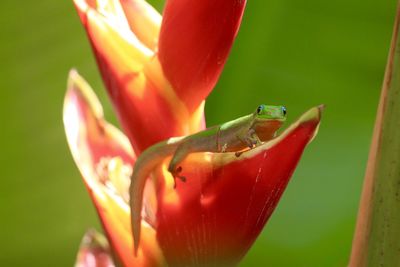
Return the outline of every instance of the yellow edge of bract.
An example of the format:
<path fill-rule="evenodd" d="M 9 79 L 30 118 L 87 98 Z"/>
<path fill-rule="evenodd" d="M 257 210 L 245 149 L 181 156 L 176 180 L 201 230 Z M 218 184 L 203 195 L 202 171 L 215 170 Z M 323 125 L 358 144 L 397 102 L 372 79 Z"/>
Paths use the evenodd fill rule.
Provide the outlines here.
<path fill-rule="evenodd" d="M 83 77 L 79 75 L 78 71 L 75 69 L 71 69 L 68 76 L 67 89 L 67 95 L 71 90 L 75 90 L 80 94 L 81 94 L 86 101 L 91 110 L 92 110 L 95 117 L 99 118 L 103 118 L 103 110 L 101 105 L 97 97 L 90 86 Z M 65 98 L 65 102 L 69 99 Z"/>
<path fill-rule="evenodd" d="M 107 240 L 104 235 L 94 229 L 88 229 L 82 239 L 80 246 L 81 250 L 83 248 L 100 248 L 104 250 L 109 250 L 109 245 Z"/>
<path fill-rule="evenodd" d="M 191 114 L 190 123 L 188 127 L 189 127 L 189 130 L 187 130 L 191 133 L 194 133 L 199 131 L 205 128 L 205 121 L 204 114 L 205 100 L 203 100 L 200 104 L 198 108 Z M 203 128 L 199 128 L 199 125 L 203 126 L 201 127 Z"/>
<path fill-rule="evenodd" d="M 131 39 L 126 33 L 122 34 L 121 30 L 116 30 L 114 26 L 105 20 L 103 16 L 93 9 L 89 9 L 87 12 L 87 27 L 88 33 L 96 49 L 104 55 L 109 53 L 108 60 L 115 61 L 113 65 L 118 67 L 119 63 L 123 63 L 126 69 L 132 72 L 140 71 L 143 67 L 143 64 L 149 60 L 154 54 L 146 48 L 136 39 L 131 36 Z M 107 51 L 104 50 L 104 46 L 108 47 Z"/>
<path fill-rule="evenodd" d="M 73 0 L 78 9 L 82 11 L 82 12 L 86 12 L 90 7 L 88 5 L 85 0 Z"/>
<path fill-rule="evenodd" d="M 128 266 L 134 266 L 144 264 L 148 257 L 155 259 L 157 259 L 160 263 L 165 261 L 161 250 L 156 240 L 156 233 L 154 228 L 143 220 L 141 223 L 141 228 L 146 229 L 146 245 L 139 248 L 138 255 L 136 258 L 133 254 L 133 243 L 130 225 L 130 209 L 126 202 L 123 201 L 121 197 L 111 190 L 106 187 L 95 185 L 100 190 L 94 190 L 95 195 L 98 208 L 102 212 L 100 216 L 108 222 L 104 225 L 109 231 L 113 231 L 114 235 L 110 236 L 111 240 L 110 243 L 116 248 L 125 248 L 122 250 L 117 252 L 121 259 Z M 103 208 L 107 205 L 108 209 Z"/>
<path fill-rule="evenodd" d="M 191 117 L 188 109 L 186 105 L 178 96 L 174 90 L 172 86 L 166 78 L 160 63 L 158 57 L 153 57 L 146 65 L 143 71 L 148 78 L 154 83 L 160 95 L 163 96 L 169 105 L 170 110 L 173 111 L 175 119 L 178 121 L 178 125 L 184 126 L 184 132 L 180 135 L 188 135 L 201 129 L 195 129 L 194 123 L 190 124 L 191 120 L 195 117 Z M 202 115 L 204 107 L 203 101 L 196 112 L 196 116 Z M 196 120 L 200 120 L 197 117 Z"/>
<path fill-rule="evenodd" d="M 104 21 L 110 25 L 120 36 L 146 56 L 152 56 L 154 53 L 154 51 L 144 44 L 138 37 L 131 29 L 130 27 L 123 8 L 121 5 L 120 1 L 116 0 L 100 0 L 102 1 L 96 0 L 103 3 L 99 9 L 94 12 L 101 14 Z"/>
<path fill-rule="evenodd" d="M 146 1 L 142 0 L 132 0 L 136 5 L 140 5 L 141 9 L 140 10 L 142 15 L 146 15 L 145 16 L 148 20 L 152 22 L 154 27 L 160 27 L 161 25 L 162 19 L 162 15 L 150 4 Z M 126 0 L 119 0 L 122 2 L 129 2 Z"/>
<path fill-rule="evenodd" d="M 112 260 L 112 256 L 110 250 L 108 242 L 104 235 L 98 232 L 94 229 L 89 229 L 85 234 L 82 239 L 76 259 L 74 267 L 90 267 L 88 264 L 88 259 L 93 260 L 93 264 L 100 260 L 102 264 L 107 264 L 107 267 L 114 267 L 115 265 Z M 87 256 L 85 261 L 85 253 Z"/>
<path fill-rule="evenodd" d="M 82 76 L 80 76 L 76 69 L 71 69 L 69 73 L 66 96 L 72 91 L 76 92 L 82 96 L 98 122 L 101 123 L 107 133 L 122 146 L 126 153 L 127 153 L 133 157 L 131 158 L 135 158 L 135 155 L 128 139 L 119 129 L 105 121 L 104 116 L 102 105 L 91 87 Z M 69 104 L 65 102 L 69 100 L 65 96 L 64 103 L 64 123 L 65 129 L 67 132 L 67 127 L 65 119 L 67 114 L 66 113 L 67 104 Z M 67 137 L 69 144 L 70 142 L 68 135 Z"/>
<path fill-rule="evenodd" d="M 156 51 L 158 46 L 159 30 L 160 32 L 162 17 L 160 13 L 155 9 L 150 4 L 143 0 L 120 0 L 121 5 L 124 10 L 126 18 L 129 24 L 132 31 L 139 39 L 146 46 L 153 51 Z"/>

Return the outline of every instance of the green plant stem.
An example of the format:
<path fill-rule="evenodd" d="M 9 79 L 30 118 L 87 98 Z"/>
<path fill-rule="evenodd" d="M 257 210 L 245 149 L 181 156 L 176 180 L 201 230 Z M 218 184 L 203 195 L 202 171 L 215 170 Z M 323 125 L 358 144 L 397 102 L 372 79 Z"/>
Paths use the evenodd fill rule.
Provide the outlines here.
<path fill-rule="evenodd" d="M 400 266 L 400 55 L 399 22 L 400 10 L 398 7 L 390 51 L 376 120 L 363 189 L 349 267 L 369 266 Z"/>

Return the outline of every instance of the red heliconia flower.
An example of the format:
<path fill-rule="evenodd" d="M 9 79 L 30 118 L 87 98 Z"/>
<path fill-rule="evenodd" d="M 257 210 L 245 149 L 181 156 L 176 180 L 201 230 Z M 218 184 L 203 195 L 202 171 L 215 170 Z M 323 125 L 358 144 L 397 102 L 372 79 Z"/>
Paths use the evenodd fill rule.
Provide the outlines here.
<path fill-rule="evenodd" d="M 138 257 L 134 257 L 129 217 L 128 192 L 130 174 L 136 158 L 126 137 L 119 131 L 104 120 L 101 106 L 90 87 L 76 72 L 71 71 L 64 106 L 64 121 L 68 142 L 75 161 L 82 174 L 83 178 L 96 207 L 111 246 L 115 252 L 116 258 L 125 266 L 162 266 L 167 263 L 171 266 L 218 266 L 235 264 L 242 258 L 260 232 L 274 209 L 294 170 L 305 147 L 316 134 L 320 119 L 321 107 L 314 108 L 305 113 L 302 117 L 276 138 L 256 148 L 244 153 L 239 159 L 232 153 L 194 153 L 182 163 L 184 174 L 189 180 L 174 189 L 173 181 L 164 164 L 155 172 L 158 182 L 154 185 L 149 183 L 146 190 L 145 199 L 146 206 L 144 219 L 142 223 L 142 236 Z"/>
<path fill-rule="evenodd" d="M 100 103 L 87 82 L 75 71 L 70 72 L 67 92 L 64 104 L 64 121 L 67 138 L 74 159 L 81 173 L 102 223 L 111 249 L 101 250 L 101 255 L 108 255 L 116 265 L 130 266 L 232 266 L 239 262 L 254 242 L 277 204 L 306 146 L 316 134 L 320 120 L 322 108 L 316 107 L 309 110 L 277 137 L 236 157 L 234 153 L 194 153 L 182 162 L 183 174 L 188 179 L 186 183 L 178 182 L 177 189 L 167 168 L 169 157 L 154 171 L 146 186 L 142 216 L 142 235 L 137 257 L 133 254 L 133 243 L 130 225 L 129 194 L 130 176 L 137 157 L 144 149 L 158 141 L 171 137 L 194 133 L 204 128 L 203 110 L 205 97 L 210 93 L 218 79 L 238 29 L 245 4 L 244 0 L 167 0 L 163 18 L 148 4 L 143 0 L 74 0 L 79 15 L 89 37 L 104 81 L 126 135 L 105 121 Z M 79 260 L 89 256 L 97 259 L 98 252 L 88 249 Z"/>

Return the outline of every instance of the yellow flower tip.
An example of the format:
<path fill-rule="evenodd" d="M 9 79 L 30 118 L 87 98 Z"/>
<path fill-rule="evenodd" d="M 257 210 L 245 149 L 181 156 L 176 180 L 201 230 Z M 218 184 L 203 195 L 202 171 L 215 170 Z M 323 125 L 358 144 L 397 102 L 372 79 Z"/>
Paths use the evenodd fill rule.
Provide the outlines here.
<path fill-rule="evenodd" d="M 324 104 L 321 104 L 315 108 L 319 108 L 318 109 L 319 118 L 318 116 L 319 120 L 320 120 L 322 116 L 322 114 L 324 111 L 326 107 L 326 105 Z"/>
<path fill-rule="evenodd" d="M 76 84 L 77 86 L 79 80 L 83 78 L 79 75 L 77 69 L 73 68 L 71 68 L 68 74 L 68 76 L 67 89 L 72 88 L 74 88 Z"/>
<path fill-rule="evenodd" d="M 109 244 L 104 236 L 93 229 L 89 229 L 85 234 L 82 240 L 75 264 L 75 267 L 105 266 L 113 267 L 116 266 L 113 261 L 111 256 Z"/>
<path fill-rule="evenodd" d="M 310 109 L 301 116 L 298 121 L 299 124 L 308 122 L 309 121 L 313 121 L 317 120 L 320 121 L 323 110 L 324 112 L 325 106 L 324 104 L 317 106 Z"/>
<path fill-rule="evenodd" d="M 86 23 L 86 15 L 89 10 L 93 4 L 94 3 L 89 2 L 85 0 L 73 0 L 74 4 L 79 16 L 82 23 L 84 26 Z"/>
<path fill-rule="evenodd" d="M 89 8 L 89 7 L 86 1 L 84 0 L 73 0 L 74 3 L 77 9 L 78 9 L 82 12 L 86 12 Z"/>
<path fill-rule="evenodd" d="M 83 77 L 81 76 L 75 68 L 72 68 L 69 73 L 68 77 L 67 88 L 67 95 L 74 91 L 76 93 L 81 96 L 89 106 L 91 111 L 92 111 L 96 118 L 103 118 L 103 110 L 101 105 L 97 97 L 94 93 L 93 90 Z M 64 107 L 65 105 L 67 103 L 64 103 Z M 64 99 L 68 99 L 67 97 Z"/>
<path fill-rule="evenodd" d="M 70 78 L 70 76 L 79 75 L 79 74 L 76 68 L 71 68 L 68 75 Z"/>
<path fill-rule="evenodd" d="M 108 248 L 108 246 L 109 246 L 106 238 L 95 230 L 96 229 L 89 229 L 85 234 L 83 238 L 81 243 L 81 247 L 96 249 L 97 248 Z"/>

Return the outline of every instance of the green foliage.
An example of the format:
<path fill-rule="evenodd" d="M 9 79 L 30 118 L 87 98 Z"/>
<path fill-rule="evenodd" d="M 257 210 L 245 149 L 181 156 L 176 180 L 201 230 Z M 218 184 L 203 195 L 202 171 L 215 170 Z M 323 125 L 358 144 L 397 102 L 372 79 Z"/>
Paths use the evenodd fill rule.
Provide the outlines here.
<path fill-rule="evenodd" d="M 300 1 L 269 0 L 265 1 L 249 1 L 238 37 L 219 83 L 207 101 L 206 110 L 208 124 L 217 124 L 248 113 L 259 103 L 286 105 L 290 122 L 311 106 L 322 103 L 327 105 L 319 135 L 308 148 L 280 204 L 260 237 L 243 262 L 242 266 L 345 266 L 348 260 L 359 199 L 376 110 L 388 52 L 395 11 L 396 1 L 349 0 L 327 1 L 312 0 Z M 1 9 L 0 20 L 2 27 L 0 112 L 1 126 L 1 178 L 0 197 L 1 223 L 0 266 L 69 266 L 73 264 L 80 241 L 87 228 L 99 225 L 96 215 L 68 149 L 64 135 L 61 112 L 68 70 L 75 66 L 97 91 L 103 103 L 108 118 L 116 122 L 109 101 L 106 97 L 86 36 L 71 1 L 43 1 L 6 1 Z M 161 8 L 162 1 L 151 1 Z"/>

